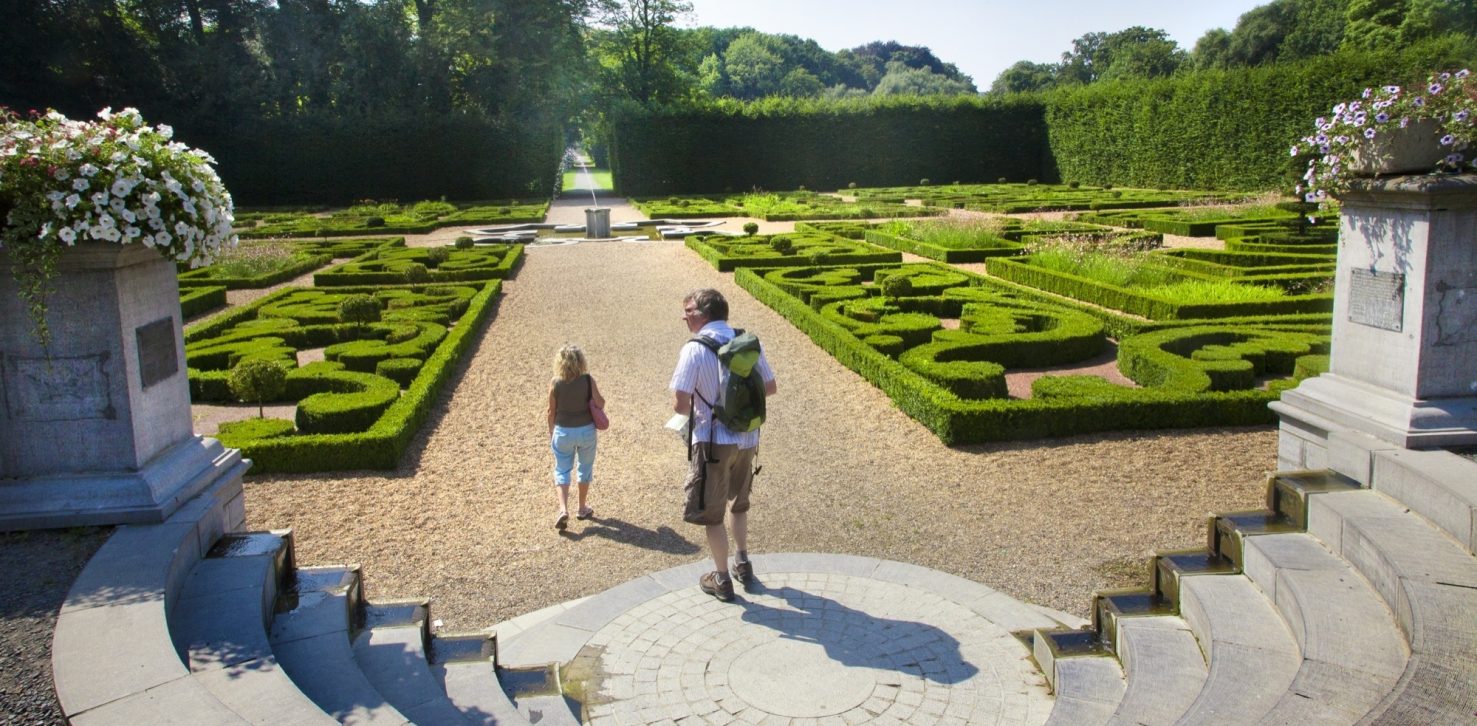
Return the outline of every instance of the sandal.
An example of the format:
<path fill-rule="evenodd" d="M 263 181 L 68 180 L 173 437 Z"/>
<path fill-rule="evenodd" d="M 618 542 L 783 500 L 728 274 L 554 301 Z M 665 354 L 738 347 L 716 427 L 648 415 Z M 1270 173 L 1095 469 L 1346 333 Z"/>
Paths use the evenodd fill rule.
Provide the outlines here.
<path fill-rule="evenodd" d="M 560 512 L 557 516 L 554 525 L 556 529 L 562 531 L 566 529 L 569 517 L 567 512 Z"/>
<path fill-rule="evenodd" d="M 580 520 L 588 520 L 593 518 L 594 513 L 593 509 L 589 507 L 586 507 L 579 510 L 576 518 Z"/>

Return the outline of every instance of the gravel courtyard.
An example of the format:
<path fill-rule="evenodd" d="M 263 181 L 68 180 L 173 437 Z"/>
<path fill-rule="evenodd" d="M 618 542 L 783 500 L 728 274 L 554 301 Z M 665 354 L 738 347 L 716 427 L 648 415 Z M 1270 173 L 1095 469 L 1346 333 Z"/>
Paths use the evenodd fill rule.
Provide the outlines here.
<path fill-rule="evenodd" d="M 1205 513 L 1259 506 L 1265 474 L 1275 466 L 1274 428 L 1120 433 L 950 448 L 896 408 L 886 396 L 810 342 L 807 337 L 674 241 L 533 246 L 470 358 L 397 471 L 251 477 L 246 484 L 248 523 L 253 528 L 293 528 L 299 564 L 361 563 L 370 597 L 428 596 L 447 629 L 474 630 L 564 600 L 590 595 L 639 575 L 704 558 L 702 531 L 680 521 L 680 480 L 686 464 L 679 439 L 661 426 L 672 413 L 667 381 L 685 333 L 679 299 L 689 289 L 714 286 L 730 298 L 732 323 L 758 333 L 776 370 L 779 385 L 763 435 L 750 537 L 753 550 L 847 553 L 908 561 L 967 577 L 1024 600 L 1086 616 L 1092 589 L 1142 583 L 1151 549 L 1202 545 Z M 567 340 L 585 347 L 614 424 L 600 439 L 592 501 L 597 517 L 557 534 L 544 408 L 553 350 Z"/>

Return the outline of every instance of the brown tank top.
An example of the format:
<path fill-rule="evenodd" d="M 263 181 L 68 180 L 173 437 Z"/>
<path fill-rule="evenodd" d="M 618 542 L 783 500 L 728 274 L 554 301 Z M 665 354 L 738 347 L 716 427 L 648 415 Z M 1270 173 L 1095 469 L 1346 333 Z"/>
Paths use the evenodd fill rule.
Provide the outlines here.
<path fill-rule="evenodd" d="M 588 404 L 592 391 L 592 378 L 587 374 L 570 380 L 555 381 L 553 385 L 556 407 L 556 425 L 566 428 L 580 427 L 592 424 L 593 420 L 589 413 Z"/>

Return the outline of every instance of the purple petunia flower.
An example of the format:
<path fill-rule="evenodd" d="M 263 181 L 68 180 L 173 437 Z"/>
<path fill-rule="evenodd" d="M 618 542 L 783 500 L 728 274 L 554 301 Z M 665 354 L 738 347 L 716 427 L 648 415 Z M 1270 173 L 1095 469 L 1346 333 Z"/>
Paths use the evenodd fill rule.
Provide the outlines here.
<path fill-rule="evenodd" d="M 1418 108 L 1423 108 L 1426 104 L 1424 97 L 1417 97 L 1412 100 L 1412 105 Z"/>
<path fill-rule="evenodd" d="M 1453 114 L 1453 120 L 1457 122 L 1465 122 L 1470 114 L 1468 110 L 1464 109 Z"/>
<path fill-rule="evenodd" d="M 1363 134 L 1366 139 L 1374 139 L 1376 135 L 1376 132 L 1374 128 L 1366 128 Z"/>
<path fill-rule="evenodd" d="M 1332 108 L 1332 114 L 1335 116 L 1342 114 L 1346 107 L 1346 104 L 1341 102 Z"/>
<path fill-rule="evenodd" d="M 1373 92 L 1373 88 L 1365 87 L 1362 92 L 1361 97 L 1367 99 L 1371 96 Z"/>
<path fill-rule="evenodd" d="M 1401 91 L 1400 86 L 1392 85 L 1388 85 L 1383 87 L 1384 91 L 1389 94 L 1397 94 Z"/>
<path fill-rule="evenodd" d="M 1428 93 L 1435 95 L 1440 93 L 1443 89 L 1442 84 L 1438 83 L 1431 83 L 1428 87 Z"/>
<path fill-rule="evenodd" d="M 1464 78 L 1469 75 L 1469 69 L 1463 69 L 1455 73 L 1455 78 Z"/>
<path fill-rule="evenodd" d="M 1293 145 L 1290 149 L 1289 155 L 1295 157 L 1299 155 L 1299 146 Z"/>
<path fill-rule="evenodd" d="M 1400 128 L 1407 128 L 1410 122 L 1410 117 L 1402 117 L 1399 123 Z"/>
<path fill-rule="evenodd" d="M 1459 165 L 1463 160 L 1463 155 L 1459 153 L 1453 153 L 1446 156 L 1444 160 L 1448 165 Z"/>
<path fill-rule="evenodd" d="M 1451 134 L 1447 134 L 1440 139 L 1439 143 L 1444 146 L 1448 146 L 1455 142 L 1455 137 Z"/>
<path fill-rule="evenodd" d="M 1380 112 L 1375 117 L 1375 121 L 1379 123 L 1384 123 L 1389 122 L 1390 118 L 1389 114 L 1385 112 Z"/>

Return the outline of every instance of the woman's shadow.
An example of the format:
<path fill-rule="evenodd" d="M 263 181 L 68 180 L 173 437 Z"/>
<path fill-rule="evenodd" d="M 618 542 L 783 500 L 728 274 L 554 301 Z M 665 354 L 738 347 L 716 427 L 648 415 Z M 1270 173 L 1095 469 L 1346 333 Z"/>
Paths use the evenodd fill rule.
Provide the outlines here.
<path fill-rule="evenodd" d="M 661 526 L 654 530 L 644 528 L 617 518 L 601 517 L 591 517 L 579 531 L 571 529 L 559 531 L 560 536 L 573 541 L 578 541 L 588 537 L 599 537 L 634 546 L 672 554 L 689 555 L 702 551 L 698 545 L 685 539 L 669 526 Z"/>
<path fill-rule="evenodd" d="M 765 594 L 782 598 L 791 609 L 772 607 L 750 600 L 742 600 L 743 620 L 777 630 L 782 638 L 814 643 L 823 647 L 828 657 L 846 666 L 898 671 L 941 684 L 956 684 L 975 676 L 980 669 L 963 659 L 957 639 L 935 626 L 913 621 L 887 619 L 845 606 L 833 600 L 790 587 L 766 588 L 756 581 L 744 590 L 752 594 Z"/>

